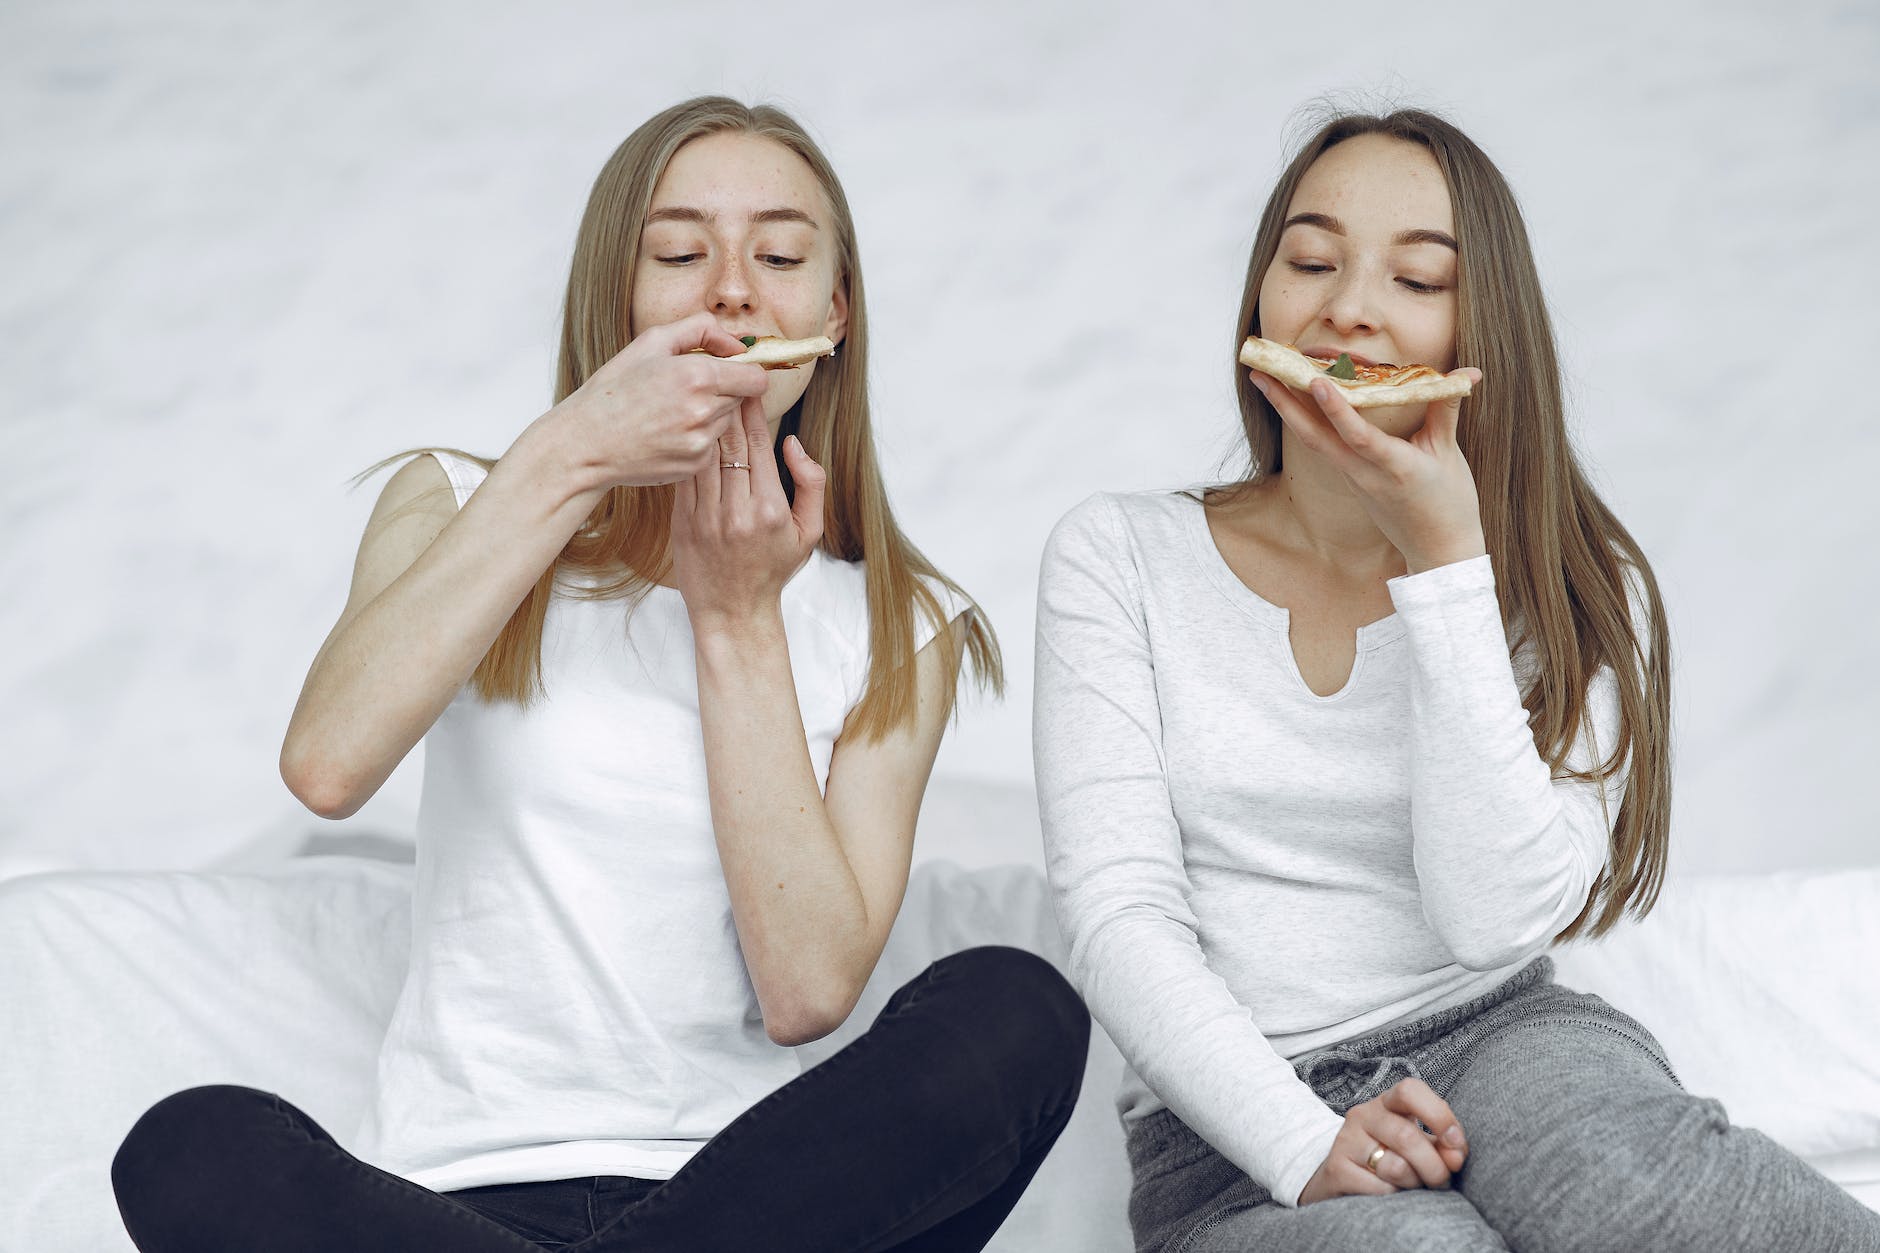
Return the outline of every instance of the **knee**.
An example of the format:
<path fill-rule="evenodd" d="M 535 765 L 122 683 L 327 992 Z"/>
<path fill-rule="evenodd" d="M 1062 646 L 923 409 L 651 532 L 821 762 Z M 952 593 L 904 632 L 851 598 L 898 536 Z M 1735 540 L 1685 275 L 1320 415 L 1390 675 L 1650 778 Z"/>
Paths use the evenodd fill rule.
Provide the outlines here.
<path fill-rule="evenodd" d="M 225 1186 L 224 1173 L 240 1158 L 241 1126 L 267 1108 L 268 1094 L 233 1085 L 213 1085 L 183 1090 L 155 1103 L 131 1128 L 111 1162 L 111 1180 L 119 1207 L 132 1234 L 169 1225 L 165 1215 L 185 1216 L 199 1208 L 218 1187 Z"/>
<path fill-rule="evenodd" d="M 1510 1246 L 1466 1200 L 1451 1192 L 1419 1189 L 1379 1198 L 1342 1198 L 1369 1201 L 1374 1209 L 1391 1217 L 1388 1227 L 1368 1233 L 1350 1246 L 1374 1253 L 1382 1249 L 1394 1253 L 1508 1253 Z M 1401 1198 L 1410 1198 L 1422 1205 L 1409 1204 Z"/>
<path fill-rule="evenodd" d="M 1664 1089 L 1615 1111 L 1612 1117 L 1622 1142 L 1626 1143 L 1635 1166 L 1643 1170 L 1647 1158 L 1661 1162 L 1667 1168 L 1672 1168 L 1671 1158 L 1682 1159 L 1686 1167 L 1723 1147 L 1734 1129 L 1721 1102 L 1676 1089 Z"/>
<path fill-rule="evenodd" d="M 950 980 L 957 980 L 966 999 L 965 1021 L 977 1035 L 996 1046 L 1006 1064 L 1020 1064 L 1074 1091 L 1080 1084 L 1088 1049 L 1090 1018 L 1080 998 L 1061 973 L 1040 955 L 1008 946 L 982 946 L 954 954 L 936 963 Z"/>
<path fill-rule="evenodd" d="M 1034 953 L 1009 946 L 983 946 L 963 951 L 943 960 L 958 966 L 968 977 L 985 1012 L 1022 1029 L 1027 1036 L 1070 1052 L 1081 1052 L 1087 1047 L 1090 1025 L 1089 1015 L 1080 997 L 1064 977 L 1051 963 Z"/>
<path fill-rule="evenodd" d="M 1578 1138 L 1580 1170 L 1618 1211 L 1637 1206 L 1646 1210 L 1689 1193 L 1709 1172 L 1709 1164 L 1724 1150 L 1733 1129 L 1721 1104 L 1673 1088 L 1635 1096 L 1607 1111 L 1602 1132 L 1591 1138 Z"/>
<path fill-rule="evenodd" d="M 1656 1242 L 1652 1235 L 1678 1229 L 1683 1212 L 1698 1198 L 1725 1194 L 1713 1188 L 1741 1130 L 1732 1127 L 1721 1104 L 1674 1089 L 1635 1095 L 1598 1113 L 1596 1123 L 1530 1129 L 1525 1145 L 1483 1144 L 1473 1152 L 1460 1185 L 1490 1214 L 1516 1247 L 1562 1250 L 1603 1249 L 1619 1233 L 1640 1241 L 1635 1247 L 1674 1247 Z M 1558 1205 L 1535 1204 L 1538 1197 L 1562 1198 Z"/>

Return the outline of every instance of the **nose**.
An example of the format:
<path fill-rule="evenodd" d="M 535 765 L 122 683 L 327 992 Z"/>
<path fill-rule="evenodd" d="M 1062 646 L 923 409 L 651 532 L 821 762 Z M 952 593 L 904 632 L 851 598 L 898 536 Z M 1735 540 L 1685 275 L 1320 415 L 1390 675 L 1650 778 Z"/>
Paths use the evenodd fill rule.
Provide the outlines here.
<path fill-rule="evenodd" d="M 709 306 L 712 312 L 719 314 L 731 314 L 748 312 L 752 309 L 753 291 L 745 259 L 728 250 L 723 254 L 712 272 L 708 295 Z"/>
<path fill-rule="evenodd" d="M 1377 327 L 1377 314 L 1373 297 L 1374 276 L 1368 274 L 1363 266 L 1349 265 L 1338 272 L 1321 314 L 1327 327 L 1344 336 L 1375 331 Z"/>

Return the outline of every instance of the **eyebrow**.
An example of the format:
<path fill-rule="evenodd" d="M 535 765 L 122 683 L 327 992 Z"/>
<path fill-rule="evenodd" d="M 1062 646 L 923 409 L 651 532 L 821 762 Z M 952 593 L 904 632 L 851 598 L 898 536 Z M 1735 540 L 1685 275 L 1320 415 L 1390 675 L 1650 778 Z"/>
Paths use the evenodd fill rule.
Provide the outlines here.
<path fill-rule="evenodd" d="M 717 223 L 717 215 L 695 207 L 685 206 L 671 206 L 653 210 L 647 215 L 646 222 L 675 221 L 692 222 L 709 225 Z M 792 222 L 804 224 L 813 229 L 820 229 L 818 223 L 808 214 L 798 209 L 786 207 L 754 210 L 749 219 L 754 225 L 778 222 Z"/>
<path fill-rule="evenodd" d="M 1391 238 L 1394 245 L 1407 245 L 1430 243 L 1441 245 L 1459 253 L 1459 247 L 1455 239 L 1448 233 L 1432 229 L 1420 228 L 1400 232 Z M 1342 236 L 1347 233 L 1341 220 L 1330 215 L 1314 212 L 1304 212 L 1288 217 L 1281 231 L 1296 225 L 1312 226 Z"/>

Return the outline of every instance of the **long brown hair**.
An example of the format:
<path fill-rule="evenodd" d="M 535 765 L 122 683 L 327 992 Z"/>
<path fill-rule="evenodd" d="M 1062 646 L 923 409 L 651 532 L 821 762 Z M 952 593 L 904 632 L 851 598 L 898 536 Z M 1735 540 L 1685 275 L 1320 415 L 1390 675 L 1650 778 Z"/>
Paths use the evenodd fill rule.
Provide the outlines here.
<path fill-rule="evenodd" d="M 1259 293 L 1300 180 L 1329 148 L 1359 135 L 1378 134 L 1421 145 L 1431 153 L 1448 184 L 1460 253 L 1456 361 L 1481 368 L 1485 377 L 1461 409 L 1458 441 L 1478 485 L 1482 520 L 1512 652 L 1523 661 L 1522 698 L 1537 747 L 1556 777 L 1600 782 L 1627 769 L 1625 796 L 1612 825 L 1609 853 L 1583 911 L 1556 939 L 1604 935 L 1629 911 L 1642 918 L 1655 905 L 1667 866 L 1670 794 L 1670 635 L 1657 583 L 1643 552 L 1589 483 L 1568 438 L 1555 341 L 1525 227 L 1511 188 L 1486 154 L 1454 125 L 1423 110 L 1397 110 L 1384 115 L 1353 113 L 1333 117 L 1312 134 L 1282 174 L 1265 207 L 1249 264 L 1234 346 L 1259 330 Z M 1563 768 L 1588 719 L 1588 685 L 1602 666 L 1616 675 L 1620 725 L 1617 741 L 1593 771 Z M 1281 419 L 1238 366 L 1234 382 L 1251 460 L 1246 487 L 1281 470 Z"/>
<path fill-rule="evenodd" d="M 917 704 L 915 612 L 939 630 L 945 626 L 945 610 L 926 580 L 942 585 L 972 607 L 962 623 L 967 651 L 980 686 L 1002 691 L 1002 666 L 996 638 L 969 597 L 929 562 L 900 530 L 890 509 L 874 449 L 867 389 L 868 327 L 855 230 L 845 194 L 829 162 L 804 129 L 791 116 L 771 106 L 749 107 L 726 97 L 699 97 L 669 108 L 641 125 L 616 149 L 596 178 L 579 228 L 566 294 L 554 400 L 561 401 L 629 343 L 632 278 L 653 193 L 673 154 L 693 139 L 726 131 L 773 139 L 800 157 L 812 169 L 830 204 L 838 253 L 838 281 L 847 295 L 848 325 L 837 356 L 820 362 L 792 416 L 779 426 L 778 439 L 794 429 L 808 454 L 829 473 L 821 550 L 840 561 L 866 561 L 866 592 L 870 624 L 870 665 L 866 693 L 857 711 L 857 728 L 864 738 L 878 738 L 914 716 Z M 545 618 L 552 594 L 637 600 L 669 572 L 671 486 L 611 488 L 515 611 L 473 674 L 475 689 L 486 699 L 526 703 L 541 692 L 541 651 Z M 957 685 L 958 663 L 949 651 L 949 698 Z"/>

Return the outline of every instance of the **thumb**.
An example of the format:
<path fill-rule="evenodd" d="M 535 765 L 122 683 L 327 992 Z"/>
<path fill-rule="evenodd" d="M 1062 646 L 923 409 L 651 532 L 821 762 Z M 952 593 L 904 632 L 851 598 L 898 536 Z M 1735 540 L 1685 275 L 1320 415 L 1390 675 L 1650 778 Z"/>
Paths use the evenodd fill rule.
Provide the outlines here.
<path fill-rule="evenodd" d="M 669 350 L 675 353 L 702 351 L 721 357 L 735 355 L 746 350 L 742 341 L 724 331 L 710 311 L 701 311 L 669 325 L 665 330 L 671 341 Z"/>
<path fill-rule="evenodd" d="M 1460 408 L 1467 396 L 1456 396 L 1432 403 L 1426 415 L 1426 424 L 1448 442 L 1456 442 L 1459 423 Z M 1455 372 L 1469 377 L 1473 388 L 1480 386 L 1483 377 L 1481 371 L 1473 367 L 1466 367 Z"/>
<path fill-rule="evenodd" d="M 799 532 L 811 546 L 820 541 L 823 529 L 825 491 L 828 477 L 826 470 L 811 458 L 795 434 L 791 434 L 784 442 L 784 456 L 795 485 L 792 512 Z"/>

